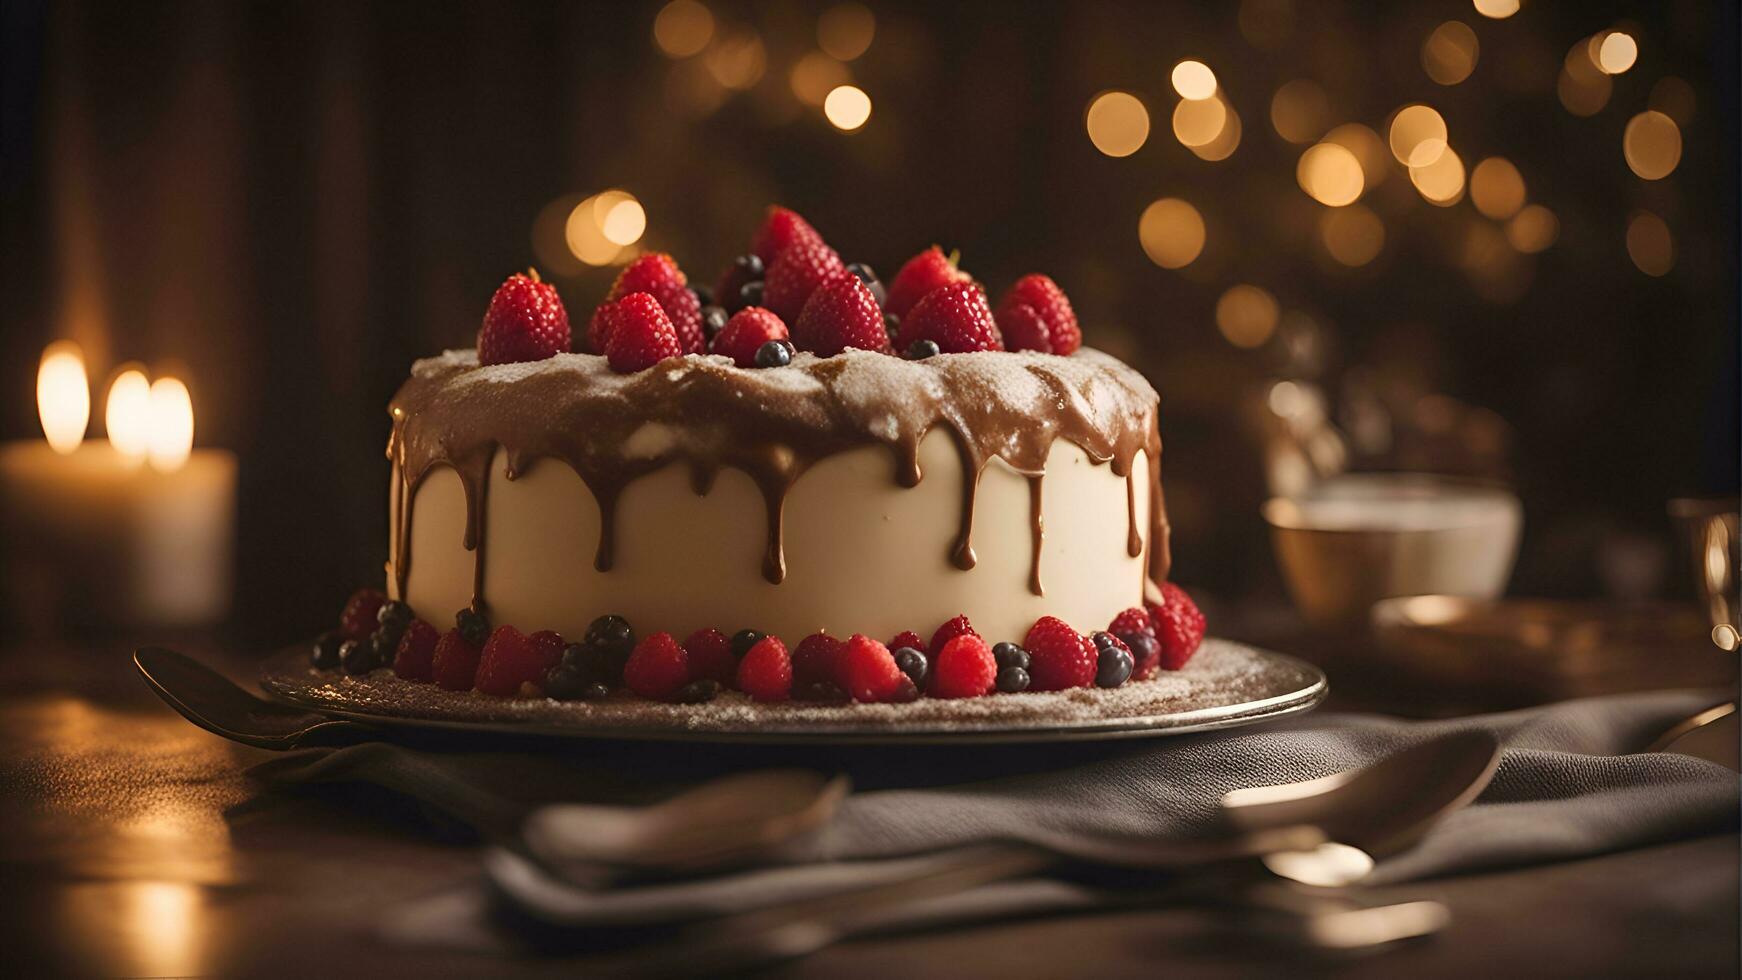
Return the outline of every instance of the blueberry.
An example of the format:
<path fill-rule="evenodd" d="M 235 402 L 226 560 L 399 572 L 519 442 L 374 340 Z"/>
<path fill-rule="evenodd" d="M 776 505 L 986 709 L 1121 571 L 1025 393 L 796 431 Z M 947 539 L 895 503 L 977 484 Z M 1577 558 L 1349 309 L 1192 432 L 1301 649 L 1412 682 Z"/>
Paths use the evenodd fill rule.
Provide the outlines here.
<path fill-rule="evenodd" d="M 1134 668 L 1134 664 L 1130 653 L 1116 645 L 1109 644 L 1099 650 L 1096 680 L 1097 686 L 1104 688 L 1118 687 L 1129 678 Z"/>
<path fill-rule="evenodd" d="M 581 643 L 572 642 L 564 645 L 560 662 L 562 666 L 576 668 L 582 667 L 586 659 L 589 647 Z"/>
<path fill-rule="evenodd" d="M 378 612 L 377 619 L 379 625 L 395 627 L 401 633 L 411 623 L 413 616 L 412 611 L 407 603 L 397 600 L 388 600 L 382 604 Z"/>
<path fill-rule="evenodd" d="M 846 266 L 847 271 L 859 278 L 862 282 L 868 286 L 878 282 L 878 278 L 870 266 L 864 263 L 854 262 Z"/>
<path fill-rule="evenodd" d="M 584 700 L 592 701 L 603 700 L 611 696 L 611 688 L 604 683 L 594 682 L 583 686 L 580 697 Z"/>
<path fill-rule="evenodd" d="M 347 640 L 339 648 L 340 663 L 345 673 L 355 675 L 366 674 L 381 665 L 381 657 L 379 648 L 373 640 Z"/>
<path fill-rule="evenodd" d="M 802 685 L 795 689 L 794 696 L 795 700 L 840 704 L 849 700 L 847 692 L 834 682 L 823 680 Z"/>
<path fill-rule="evenodd" d="M 625 659 L 635 646 L 635 637 L 633 629 L 627 620 L 621 616 L 613 614 L 599 617 L 590 624 L 584 636 L 585 644 L 607 654 L 614 655 L 621 653 Z"/>
<path fill-rule="evenodd" d="M 704 703 L 712 700 L 720 693 L 721 687 L 719 683 L 710 679 L 700 679 L 689 683 L 679 690 L 676 696 L 677 703 L 694 704 Z"/>
<path fill-rule="evenodd" d="M 734 260 L 734 267 L 741 272 L 747 281 L 760 281 L 765 276 L 765 269 L 764 264 L 760 257 L 754 254 L 739 255 Z"/>
<path fill-rule="evenodd" d="M 904 677 L 893 694 L 889 698 L 890 703 L 909 703 L 916 700 L 920 697 L 919 687 L 909 678 Z"/>
<path fill-rule="evenodd" d="M 894 659 L 897 666 L 917 686 L 923 686 L 929 671 L 929 661 L 924 653 L 912 647 L 900 647 L 894 653 Z"/>
<path fill-rule="evenodd" d="M 315 669 L 329 670 L 340 666 L 340 650 L 345 638 L 336 631 L 330 631 L 320 635 L 312 646 L 311 653 L 311 664 Z"/>
<path fill-rule="evenodd" d="M 455 619 L 456 627 L 465 641 L 470 645 L 476 647 L 482 646 L 488 638 L 491 631 L 491 625 L 488 619 L 478 610 L 468 607 L 457 612 Z"/>
<path fill-rule="evenodd" d="M 900 317 L 889 313 L 884 313 L 884 324 L 886 331 L 892 342 L 897 338 L 900 328 Z"/>
<path fill-rule="evenodd" d="M 765 341 L 757 350 L 754 359 L 755 365 L 760 368 L 773 368 L 782 367 L 790 364 L 792 355 L 784 344 L 778 340 Z"/>
<path fill-rule="evenodd" d="M 609 684 L 620 683 L 622 666 L 627 660 L 626 656 L 620 659 L 613 653 L 587 643 L 572 643 L 566 645 L 558 669 L 573 671 L 577 674 L 579 683 L 602 683 Z"/>
<path fill-rule="evenodd" d="M 575 700 L 581 698 L 584 689 L 591 683 L 583 671 L 564 662 L 551 670 L 544 683 L 544 691 L 547 697 L 561 701 Z"/>
<path fill-rule="evenodd" d="M 740 288 L 739 297 L 741 307 L 762 306 L 763 288 L 762 281 L 751 281 Z"/>
<path fill-rule="evenodd" d="M 740 660 L 747 655 L 751 648 L 764 639 L 766 634 L 752 629 L 742 629 L 731 637 L 730 645 L 733 655 Z"/>
<path fill-rule="evenodd" d="M 699 305 L 706 307 L 713 302 L 712 291 L 709 287 L 699 285 L 690 287 L 690 291 L 696 296 Z"/>
<path fill-rule="evenodd" d="M 1092 634 L 1091 639 L 1093 644 L 1098 651 L 1104 651 L 1114 645 L 1114 637 L 1110 633 L 1103 631 L 1099 631 Z"/>
<path fill-rule="evenodd" d="M 1030 675 L 1024 667 L 1010 666 L 1001 668 L 996 674 L 996 687 L 999 692 L 1006 693 L 1016 693 L 1026 690 L 1030 684 Z"/>
<path fill-rule="evenodd" d="M 725 326 L 730 316 L 724 308 L 716 305 L 707 305 L 702 308 L 703 328 L 707 339 L 711 341 Z"/>
<path fill-rule="evenodd" d="M 1159 642 L 1155 637 L 1147 633 L 1138 631 L 1132 631 L 1124 633 L 1115 634 L 1131 651 L 1134 661 L 1138 663 L 1142 663 L 1154 657 L 1159 651 Z"/>
<path fill-rule="evenodd" d="M 913 342 L 903 355 L 906 360 L 922 360 L 941 354 L 941 349 L 937 343 L 929 339 L 921 339 Z"/>
<path fill-rule="evenodd" d="M 1019 668 L 1026 671 L 1030 665 L 1031 659 L 1028 652 L 1015 643 L 1004 641 L 996 644 L 991 648 L 997 665 L 1000 669 L 1012 667 Z"/>

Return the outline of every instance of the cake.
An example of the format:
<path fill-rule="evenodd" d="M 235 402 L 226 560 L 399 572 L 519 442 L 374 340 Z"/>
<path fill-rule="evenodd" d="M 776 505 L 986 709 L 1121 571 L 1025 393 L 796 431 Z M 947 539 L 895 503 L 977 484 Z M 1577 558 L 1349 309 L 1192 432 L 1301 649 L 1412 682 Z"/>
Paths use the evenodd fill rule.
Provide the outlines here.
<path fill-rule="evenodd" d="M 981 288 L 935 247 L 909 260 L 886 288 L 863 266 L 846 267 L 804 220 L 774 208 L 751 246 L 712 290 L 692 290 L 671 257 L 650 252 L 629 265 L 577 338 L 553 287 L 532 275 L 511 277 L 493 299 L 476 347 L 417 361 L 390 406 L 387 591 L 355 596 L 340 629 L 316 645 L 317 666 L 393 667 L 404 676 L 517 696 L 599 695 L 622 684 L 647 697 L 703 699 L 724 686 L 770 701 L 806 694 L 876 700 L 1114 684 L 1183 664 L 1202 635 L 1202 619 L 1169 578 L 1169 530 L 1160 483 L 1159 396 L 1138 371 L 1082 343 L 1070 302 L 1048 277 L 1024 276 L 993 309 Z"/>

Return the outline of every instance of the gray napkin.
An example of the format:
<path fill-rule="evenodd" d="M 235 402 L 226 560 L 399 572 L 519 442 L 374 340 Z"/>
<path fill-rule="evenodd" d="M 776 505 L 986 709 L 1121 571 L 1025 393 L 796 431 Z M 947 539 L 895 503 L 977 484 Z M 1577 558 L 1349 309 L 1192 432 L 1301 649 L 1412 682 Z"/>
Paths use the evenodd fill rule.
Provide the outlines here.
<path fill-rule="evenodd" d="M 486 855 L 497 892 L 517 899 L 537 894 L 537 919 L 579 929 L 714 915 L 898 876 L 924 864 L 927 852 L 993 838 L 1026 840 L 1070 851 L 1074 841 L 1128 838 L 1187 838 L 1211 831 L 1221 795 L 1235 788 L 1306 780 L 1361 766 L 1451 730 L 1482 729 L 1497 735 L 1504 748 L 1498 772 L 1477 803 L 1444 819 L 1419 845 L 1381 862 L 1368 880 L 1378 885 L 1493 867 L 1572 858 L 1736 828 L 1741 797 L 1738 773 L 1702 759 L 1640 750 L 1673 724 L 1726 698 L 1711 691 L 1670 691 L 1587 699 L 1495 715 L 1423 723 L 1371 715 L 1321 714 L 1249 729 L 1142 741 L 1051 745 L 802 749 L 573 742 L 556 751 L 429 751 L 382 743 L 293 752 L 254 768 L 253 776 L 275 785 L 364 781 L 408 796 L 497 840 L 513 834 L 529 809 L 546 802 L 635 803 L 652 801 L 698 780 L 742 769 L 801 766 L 849 773 L 856 788 L 831 824 L 777 856 L 774 865 L 723 877 L 593 891 L 542 880 L 530 865 L 498 847 Z M 999 884 L 904 912 L 890 927 L 1093 907 L 1103 896 L 1079 883 L 1034 880 Z M 403 940 L 479 946 L 499 944 L 502 933 L 484 924 L 487 905 L 474 885 L 397 915 L 391 930 Z"/>

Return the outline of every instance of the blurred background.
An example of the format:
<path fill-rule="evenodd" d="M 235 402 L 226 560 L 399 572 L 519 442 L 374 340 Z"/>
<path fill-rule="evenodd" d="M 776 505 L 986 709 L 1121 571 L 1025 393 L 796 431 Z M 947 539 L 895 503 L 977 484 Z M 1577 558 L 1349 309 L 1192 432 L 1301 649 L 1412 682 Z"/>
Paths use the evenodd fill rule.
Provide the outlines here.
<path fill-rule="evenodd" d="M 0 438 L 41 442 L 35 391 L 40 355 L 53 340 L 77 342 L 91 383 L 89 439 L 105 438 L 104 395 L 123 364 L 187 384 L 197 446 L 234 453 L 234 575 L 222 577 L 226 629 L 236 643 L 277 644 L 316 633 L 355 585 L 378 580 L 386 542 L 386 403 L 415 358 L 470 344 L 490 294 L 508 273 L 535 264 L 582 323 L 626 259 L 647 248 L 672 252 L 697 284 L 712 284 L 771 202 L 797 208 L 844 254 L 889 276 L 911 254 L 939 242 L 995 293 L 1024 272 L 1047 271 L 1071 294 L 1089 342 L 1138 365 L 1160 389 L 1177 577 L 1225 608 L 1272 608 L 1285 600 L 1259 505 L 1305 469 L 1415 469 L 1502 481 L 1524 501 L 1524 531 L 1510 590 L 1520 595 L 1632 599 L 1688 593 L 1665 502 L 1678 495 L 1734 496 L 1738 482 L 1737 15 L 1734 4 L 1435 0 L 1378 6 L 1355 2 L 825 3 L 672 0 L 668 3 L 5 3 L 0 191 L 4 196 Z"/>

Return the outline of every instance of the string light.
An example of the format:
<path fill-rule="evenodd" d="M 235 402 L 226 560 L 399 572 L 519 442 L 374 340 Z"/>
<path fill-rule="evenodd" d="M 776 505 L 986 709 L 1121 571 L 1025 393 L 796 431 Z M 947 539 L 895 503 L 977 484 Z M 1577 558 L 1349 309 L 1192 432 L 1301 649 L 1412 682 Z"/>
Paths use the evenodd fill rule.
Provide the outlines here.
<path fill-rule="evenodd" d="M 1193 60 L 1184 60 L 1175 65 L 1171 73 L 1171 83 L 1176 92 L 1184 99 L 1192 101 L 1208 100 L 1216 94 L 1218 85 L 1214 72 L 1204 63 Z"/>
<path fill-rule="evenodd" d="M 1447 150 L 1448 131 L 1443 117 L 1431 107 L 1419 103 L 1402 107 L 1393 115 L 1389 130 L 1389 145 L 1397 161 L 1413 168 L 1425 167 L 1434 163 Z"/>
<path fill-rule="evenodd" d="M 1524 206 L 1526 194 L 1524 182 L 1516 167 L 1503 157 L 1490 157 L 1479 162 L 1470 174 L 1470 191 L 1472 202 L 1480 213 L 1495 220 L 1502 220 L 1510 217 Z"/>
<path fill-rule="evenodd" d="M 1610 76 L 1598 68 L 1592 57 L 1589 39 L 1574 43 L 1564 60 L 1562 70 L 1557 81 L 1557 94 L 1564 107 L 1575 116 L 1588 117 L 1600 111 L 1608 102 L 1613 86 Z"/>
<path fill-rule="evenodd" d="M 871 10 L 859 3 L 842 3 L 827 9 L 819 18 L 817 28 L 818 45 L 827 53 L 843 62 L 852 61 L 865 53 L 873 42 L 876 27 L 875 16 Z"/>
<path fill-rule="evenodd" d="M 1255 285 L 1240 284 L 1229 288 L 1218 300 L 1215 313 L 1218 329 L 1232 345 L 1245 349 L 1256 348 L 1265 343 L 1274 332 L 1280 312 L 1277 302 L 1269 292 Z"/>
<path fill-rule="evenodd" d="M 1354 154 L 1361 165 L 1367 187 L 1377 186 L 1389 176 L 1391 171 L 1390 156 L 1386 143 L 1370 128 L 1359 123 L 1348 123 L 1334 128 L 1325 135 L 1323 141 L 1343 146 Z"/>
<path fill-rule="evenodd" d="M 1292 143 L 1305 143 L 1313 141 L 1323 134 L 1329 112 L 1328 101 L 1322 89 L 1312 81 L 1304 79 L 1294 79 L 1278 88 L 1271 101 L 1270 117 L 1273 128 L 1284 139 Z"/>
<path fill-rule="evenodd" d="M 1302 189 L 1317 201 L 1330 207 L 1340 207 L 1351 204 L 1359 198 L 1364 188 L 1363 172 L 1358 160 L 1350 150 L 1338 144 L 1323 142 L 1306 149 L 1297 162 L 1297 180 Z"/>
<path fill-rule="evenodd" d="M 740 91 L 752 88 L 761 79 L 766 67 L 766 53 L 760 37 L 753 32 L 743 31 L 722 38 L 705 54 L 707 68 L 717 82 L 725 88 Z"/>
<path fill-rule="evenodd" d="M 872 104 L 868 94 L 856 86 L 842 85 L 830 91 L 825 98 L 823 106 L 825 116 L 833 126 L 845 132 L 856 131 L 865 125 L 872 113 Z"/>
<path fill-rule="evenodd" d="M 1375 213 L 1359 203 L 1326 211 L 1321 215 L 1319 226 L 1321 241 L 1332 258 L 1342 265 L 1353 268 L 1366 265 L 1375 259 L 1383 248 L 1385 237 L 1384 224 Z"/>
<path fill-rule="evenodd" d="M 1599 35 L 1595 47 L 1595 56 L 1594 61 L 1599 70 L 1608 75 L 1616 75 L 1624 73 L 1636 63 L 1638 52 L 1637 42 L 1630 35 L 1616 30 Z"/>
<path fill-rule="evenodd" d="M 699 53 L 706 47 L 714 32 L 714 19 L 708 8 L 696 0 L 674 0 L 663 7 L 655 17 L 653 28 L 656 45 L 671 58 L 685 58 Z"/>
<path fill-rule="evenodd" d="M 1435 205 L 1446 207 L 1456 204 L 1462 198 L 1465 187 L 1465 171 L 1462 161 L 1454 151 L 1447 147 L 1433 161 L 1425 166 L 1413 166 L 1409 168 L 1410 179 L 1424 199 Z"/>
<path fill-rule="evenodd" d="M 1626 126 L 1623 139 L 1624 157 L 1631 171 L 1644 180 L 1660 180 L 1673 172 L 1680 161 L 1682 146 L 1681 133 L 1674 120 L 1664 113 L 1648 110 L 1634 116 Z"/>
<path fill-rule="evenodd" d="M 807 106 L 820 107 L 829 92 L 836 87 L 851 83 L 851 73 L 846 66 L 822 51 L 812 51 L 801 57 L 794 65 L 790 74 L 790 84 L 795 96 Z"/>
<path fill-rule="evenodd" d="M 1672 234 L 1666 223 L 1658 216 L 1648 211 L 1639 211 L 1634 214 L 1629 222 L 1626 234 L 1626 245 L 1629 256 L 1640 271 L 1654 277 L 1664 276 L 1673 269 L 1675 258 L 1675 248 Z"/>
<path fill-rule="evenodd" d="M 1158 266 L 1168 269 L 1178 269 L 1187 266 L 1201 254 L 1206 240 L 1205 224 L 1198 210 L 1188 202 L 1177 198 L 1164 198 L 1152 202 L 1142 213 L 1139 223 L 1139 239 L 1145 253 Z"/>
<path fill-rule="evenodd" d="M 1494 19 L 1505 19 L 1517 13 L 1520 8 L 1519 0 L 1473 0 L 1474 9 L 1481 15 Z"/>
<path fill-rule="evenodd" d="M 1222 102 L 1225 113 L 1225 119 L 1222 128 L 1211 141 L 1200 146 L 1188 147 L 1199 158 L 1212 162 L 1218 162 L 1231 156 L 1240 143 L 1243 131 L 1241 120 L 1234 107 L 1226 102 L 1219 92 L 1214 100 Z"/>
<path fill-rule="evenodd" d="M 1189 147 L 1207 146 L 1219 136 L 1227 122 L 1228 113 L 1225 105 L 1219 99 L 1208 98 L 1200 100 L 1184 99 L 1176 105 L 1172 119 L 1172 125 L 1175 136 L 1182 145 Z"/>
<path fill-rule="evenodd" d="M 1421 60 L 1424 71 L 1436 83 L 1446 86 L 1456 85 L 1469 77 L 1477 64 L 1479 49 L 1478 37 L 1469 26 L 1459 21 L 1448 21 L 1439 25 L 1424 41 L 1421 52 Z"/>
<path fill-rule="evenodd" d="M 1109 91 L 1096 96 L 1091 102 L 1086 112 L 1085 123 L 1089 138 L 1098 151 L 1110 157 L 1121 158 L 1136 152 L 1146 142 L 1150 129 L 1149 115 L 1143 103 L 1134 95 L 1121 91 Z"/>
<path fill-rule="evenodd" d="M 1532 254 L 1546 250 L 1558 237 L 1559 223 L 1552 211 L 1540 205 L 1531 204 L 1522 209 L 1507 223 L 1506 236 L 1512 247 L 1523 253 Z"/>

